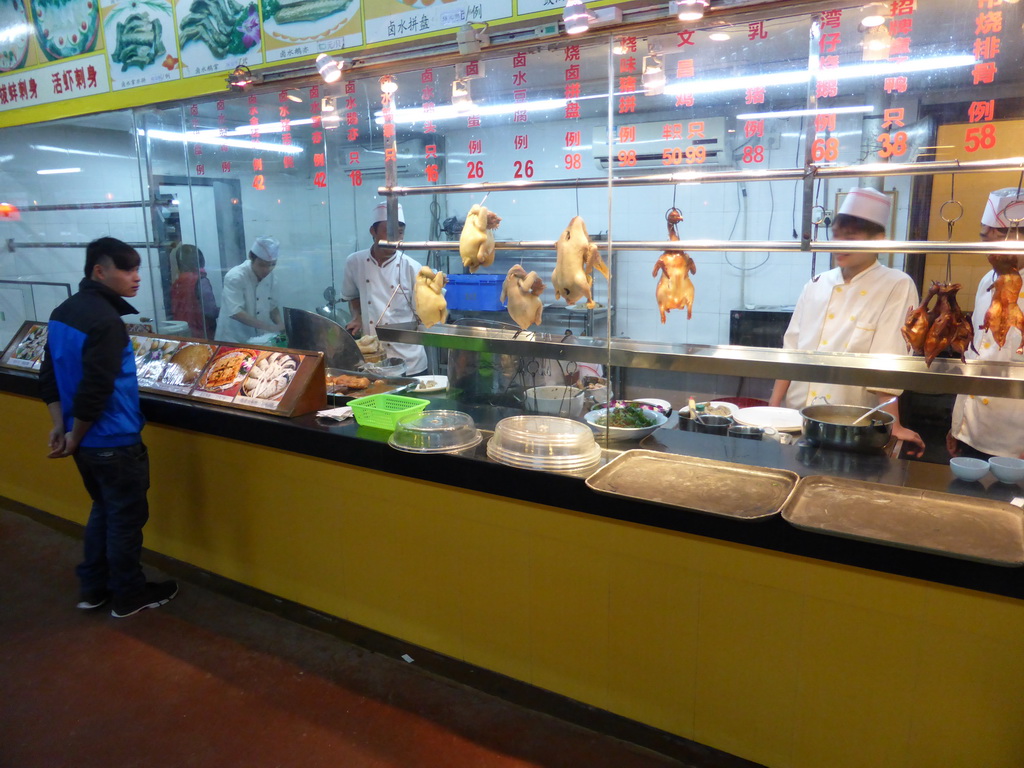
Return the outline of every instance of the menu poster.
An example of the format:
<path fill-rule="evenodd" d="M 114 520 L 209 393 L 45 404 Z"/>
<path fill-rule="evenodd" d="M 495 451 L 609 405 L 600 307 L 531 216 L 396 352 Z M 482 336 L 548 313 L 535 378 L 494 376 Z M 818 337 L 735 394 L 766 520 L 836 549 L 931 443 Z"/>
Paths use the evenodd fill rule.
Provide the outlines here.
<path fill-rule="evenodd" d="M 188 395 L 196 382 L 214 354 L 215 347 L 206 343 L 181 343 L 180 348 L 171 356 L 155 388 L 174 394 Z"/>
<path fill-rule="evenodd" d="M 257 407 L 277 409 L 283 396 L 294 378 L 302 361 L 302 356 L 294 355 L 282 352 L 261 352 L 242 384 L 240 392 L 235 398 L 235 403 Z"/>
<path fill-rule="evenodd" d="M 5 363 L 11 366 L 37 371 L 40 367 L 47 338 L 47 325 L 43 323 L 29 323 L 27 328 L 15 338 L 17 339 L 10 348 Z"/>
<path fill-rule="evenodd" d="M 457 28 L 467 23 L 476 24 L 512 17 L 512 0 L 454 0 L 437 2 L 431 0 L 362 0 L 364 7 L 364 19 L 366 39 L 375 43 L 404 39 Z M 395 11 L 403 6 L 410 10 Z"/>
<path fill-rule="evenodd" d="M 361 0 L 266 0 L 262 3 L 263 39 L 265 57 L 268 63 L 300 57 L 311 57 L 323 52 L 328 52 L 361 46 L 363 41 L 360 7 Z"/>
<path fill-rule="evenodd" d="M 138 337 L 132 337 L 132 344 L 135 354 L 136 369 L 140 387 L 152 387 L 161 376 L 168 361 L 177 350 L 181 342 L 177 340 L 156 338 Z"/>
<path fill-rule="evenodd" d="M 9 0 L 0 3 L 0 73 L 13 71 L 25 66 L 29 58 L 29 47 L 31 28 L 28 19 L 24 0 Z"/>
<path fill-rule="evenodd" d="M 193 392 L 193 396 L 209 399 L 230 402 L 235 398 L 243 382 L 260 353 L 254 349 L 233 347 L 220 347 L 216 353 L 212 362 L 201 376 Z"/>
<path fill-rule="evenodd" d="M 177 79 L 180 75 L 172 7 L 169 0 L 101 0 L 102 27 L 112 87 L 114 91 L 164 82 Z"/>
<path fill-rule="evenodd" d="M 263 63 L 261 39 L 261 24 L 257 2 L 230 0 L 176 0 L 176 12 L 182 71 L 186 78 L 232 70 L 241 65 L 252 67 Z"/>

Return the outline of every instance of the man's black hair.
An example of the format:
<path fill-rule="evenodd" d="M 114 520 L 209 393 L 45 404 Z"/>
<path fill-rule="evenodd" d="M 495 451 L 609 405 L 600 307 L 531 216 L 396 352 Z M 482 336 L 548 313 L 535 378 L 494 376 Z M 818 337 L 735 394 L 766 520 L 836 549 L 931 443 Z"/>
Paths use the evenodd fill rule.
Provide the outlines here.
<path fill-rule="evenodd" d="M 86 250 L 85 277 L 91 278 L 95 265 L 105 258 L 109 259 L 116 268 L 123 270 L 131 270 L 141 265 L 141 258 L 136 250 L 121 240 L 110 237 L 103 237 L 89 243 Z"/>
<path fill-rule="evenodd" d="M 838 214 L 833 223 L 833 231 L 837 228 L 841 228 L 863 233 L 870 237 L 874 237 L 878 235 L 885 235 L 885 227 L 874 222 L 848 214 Z"/>

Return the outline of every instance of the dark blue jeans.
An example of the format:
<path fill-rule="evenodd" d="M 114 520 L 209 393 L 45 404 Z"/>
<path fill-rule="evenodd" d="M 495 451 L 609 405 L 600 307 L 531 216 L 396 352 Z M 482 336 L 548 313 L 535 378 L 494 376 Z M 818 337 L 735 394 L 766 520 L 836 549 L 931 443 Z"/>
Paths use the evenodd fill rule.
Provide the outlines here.
<path fill-rule="evenodd" d="M 84 560 L 76 569 L 83 593 L 108 590 L 116 596 L 132 595 L 142 591 L 146 582 L 140 562 L 143 538 L 142 529 L 148 519 L 149 457 L 145 445 L 140 442 L 134 445 L 114 448 L 79 448 L 74 457 L 76 464 L 93 503 L 84 534 Z"/>

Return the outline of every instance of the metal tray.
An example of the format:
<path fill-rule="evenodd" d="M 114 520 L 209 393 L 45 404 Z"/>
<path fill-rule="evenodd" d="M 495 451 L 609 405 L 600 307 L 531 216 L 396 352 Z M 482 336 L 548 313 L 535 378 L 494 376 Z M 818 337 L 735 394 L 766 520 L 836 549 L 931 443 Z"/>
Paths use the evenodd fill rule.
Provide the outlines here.
<path fill-rule="evenodd" d="M 1014 567 L 1024 565 L 1024 514 L 1012 504 L 991 500 L 832 477 L 810 476 L 801 480 L 782 513 L 784 518 L 795 527 L 810 531 L 1003 566 Z"/>
<path fill-rule="evenodd" d="M 328 387 L 328 398 L 345 402 L 354 398 L 380 394 L 396 394 L 408 392 L 416 387 L 419 383 L 418 379 L 411 377 L 378 377 L 365 372 L 334 368 L 326 368 L 326 374 L 331 376 L 344 375 L 356 376 L 370 379 L 370 385 L 365 389 L 355 390 L 339 387 Z"/>
<path fill-rule="evenodd" d="M 765 519 L 778 513 L 796 486 L 799 476 L 794 472 L 749 466 L 695 457 L 644 450 L 628 450 L 586 479 L 587 486 L 600 493 L 625 498 L 636 499 L 674 508 L 745 520 Z"/>

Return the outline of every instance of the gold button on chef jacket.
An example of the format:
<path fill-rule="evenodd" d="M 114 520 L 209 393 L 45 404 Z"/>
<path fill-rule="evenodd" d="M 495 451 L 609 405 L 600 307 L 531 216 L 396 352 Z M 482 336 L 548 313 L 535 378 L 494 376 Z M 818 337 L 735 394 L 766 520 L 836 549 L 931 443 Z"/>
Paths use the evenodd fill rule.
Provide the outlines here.
<path fill-rule="evenodd" d="M 839 267 L 824 273 L 804 286 L 782 344 L 785 349 L 831 352 L 908 354 L 901 332 L 908 309 L 918 305 L 920 300 L 912 279 L 903 272 L 876 263 L 844 284 Z M 789 407 L 799 409 L 811 404 L 813 390 L 817 396 L 825 396 L 831 404 L 877 405 L 879 394 L 899 394 L 898 390 L 850 386 L 826 383 L 792 381 L 783 404 Z"/>

